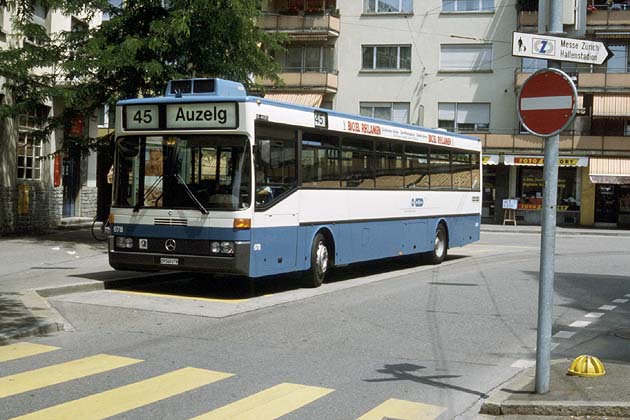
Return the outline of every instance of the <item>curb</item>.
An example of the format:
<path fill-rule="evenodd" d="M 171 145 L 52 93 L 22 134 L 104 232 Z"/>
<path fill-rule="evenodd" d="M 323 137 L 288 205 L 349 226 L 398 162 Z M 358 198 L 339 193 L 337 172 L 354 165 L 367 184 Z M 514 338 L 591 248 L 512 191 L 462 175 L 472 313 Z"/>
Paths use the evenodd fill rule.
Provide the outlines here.
<path fill-rule="evenodd" d="M 491 393 L 490 397 L 484 401 L 480 409 L 479 414 L 497 416 L 508 415 L 553 416 L 597 416 L 619 418 L 630 418 L 630 402 L 606 401 L 512 401 L 508 399 L 516 393 L 534 393 L 533 389 L 530 385 L 535 378 L 535 368 L 531 367 L 523 371 Z M 555 360 L 551 364 L 566 364 L 568 360 Z"/>
<path fill-rule="evenodd" d="M 26 310 L 26 317 L 30 319 L 29 325 L 25 327 L 19 327 L 8 333 L 0 332 L 0 344 L 4 344 L 10 340 L 37 335 L 43 335 L 54 332 L 65 331 L 73 331 L 74 329 L 57 311 L 48 304 L 48 302 L 35 291 L 19 292 L 17 298 Z"/>
<path fill-rule="evenodd" d="M 569 236 L 601 236 L 624 237 L 630 237 L 630 232 L 626 231 L 604 231 L 600 230 L 596 231 L 583 230 L 573 230 L 569 231 L 558 229 L 556 229 L 556 235 Z M 509 233 L 532 234 L 541 234 L 540 228 L 536 229 L 522 229 L 516 228 L 512 229 L 508 228 L 484 228 L 482 225 L 481 232 L 488 233 Z"/>
<path fill-rule="evenodd" d="M 8 332 L 0 332 L 0 345 L 6 344 L 8 341 L 33 336 L 38 336 L 61 331 L 74 331 L 72 325 L 61 316 L 48 302 L 46 298 L 67 294 L 96 291 L 110 289 L 117 287 L 123 288 L 129 285 L 144 285 L 176 280 L 189 273 L 170 272 L 155 274 L 142 277 L 128 277 L 100 282 L 89 282 L 79 283 L 63 286 L 16 292 L 13 300 L 24 308 L 24 313 L 16 322 L 22 322 L 28 326 L 17 327 Z"/>

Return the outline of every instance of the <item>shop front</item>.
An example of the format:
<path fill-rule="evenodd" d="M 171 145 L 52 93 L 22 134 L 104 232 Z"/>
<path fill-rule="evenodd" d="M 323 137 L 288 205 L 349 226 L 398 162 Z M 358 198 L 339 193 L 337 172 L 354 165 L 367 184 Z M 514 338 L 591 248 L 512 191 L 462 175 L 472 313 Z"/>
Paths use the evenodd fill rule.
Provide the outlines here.
<path fill-rule="evenodd" d="M 505 197 L 518 199 L 517 213 L 517 220 L 525 224 L 540 225 L 542 221 L 542 209 L 544 189 L 544 157 L 537 155 L 504 155 L 504 164 L 516 168 L 510 172 L 514 175 L 514 197 Z M 588 157 L 561 156 L 558 161 L 558 187 L 556 208 L 557 212 L 557 224 L 562 225 L 575 225 L 580 224 L 582 169 L 588 166 Z"/>
<path fill-rule="evenodd" d="M 617 227 L 626 228 L 630 227 L 630 159 L 626 158 L 592 157 L 589 163 L 589 179 L 595 186 L 594 225 L 600 227 Z"/>
<path fill-rule="evenodd" d="M 489 222 L 493 221 L 497 212 L 496 208 L 497 196 L 497 167 L 499 163 L 500 155 L 488 155 L 484 154 L 482 157 L 483 171 L 483 182 L 482 205 L 482 220 Z"/>

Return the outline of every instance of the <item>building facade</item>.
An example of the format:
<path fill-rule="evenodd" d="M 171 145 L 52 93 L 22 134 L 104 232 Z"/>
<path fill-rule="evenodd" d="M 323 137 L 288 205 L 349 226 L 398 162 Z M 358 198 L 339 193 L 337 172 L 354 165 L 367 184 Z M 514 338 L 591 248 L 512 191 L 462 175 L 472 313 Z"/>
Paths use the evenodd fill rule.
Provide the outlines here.
<path fill-rule="evenodd" d="M 329 107 L 339 111 L 372 116 L 475 135 L 481 139 L 484 149 L 483 221 L 501 223 L 504 218 L 503 199 L 518 199 L 517 219 L 518 223 L 537 224 L 541 223 L 543 184 L 543 140 L 526 132 L 519 122 L 516 107 L 518 91 L 529 74 L 548 65 L 544 61 L 512 57 L 512 32 L 538 32 L 538 2 L 527 0 L 377 0 L 347 1 L 330 4 L 325 0 L 275 0 L 265 4 L 265 23 L 275 18 L 274 25 L 264 24 L 267 30 L 287 32 L 291 37 L 290 49 L 294 46 L 324 45 L 332 51 L 334 83 L 330 83 L 327 71 L 304 65 L 306 53 L 302 55 L 299 79 L 296 74 L 281 74 L 287 86 L 270 94 L 288 101 Z M 561 134 L 557 223 L 567 225 L 623 227 L 630 223 L 630 68 L 628 57 L 630 41 L 630 10 L 623 4 L 600 4 L 599 0 L 579 1 L 565 0 L 563 22 L 568 33 L 586 17 L 586 37 L 605 41 L 616 55 L 604 66 L 563 64 L 563 69 L 575 80 L 579 95 L 578 116 L 572 126 Z M 334 30 L 317 28 L 305 20 L 311 16 L 335 17 Z M 302 22 L 298 30 L 283 21 L 285 15 Z M 315 80 L 320 83 L 297 83 L 296 80 Z"/>
<path fill-rule="evenodd" d="M 70 127 L 53 132 L 47 141 L 39 141 L 30 134 L 39 127 L 41 118 L 60 115 L 64 107 L 63 100 L 53 98 L 44 103 L 31 115 L 22 115 L 17 118 L 0 120 L 0 234 L 27 232 L 35 232 L 57 227 L 64 222 L 78 217 L 93 218 L 96 211 L 97 188 L 96 183 L 96 155 L 85 157 L 78 153 L 59 153 L 66 135 L 86 134 L 94 137 L 97 132 L 97 117 L 73 122 Z M 71 30 L 79 26 L 100 24 L 100 17 L 87 22 L 80 16 L 65 16 L 58 12 L 37 6 L 34 11 L 33 22 L 44 27 L 48 34 Z M 11 15 L 7 9 L 0 7 L 0 48 L 19 45 L 30 40 L 13 35 Z M 14 99 L 10 91 L 4 87 L 5 81 L 0 77 L 0 102 L 10 105 Z"/>

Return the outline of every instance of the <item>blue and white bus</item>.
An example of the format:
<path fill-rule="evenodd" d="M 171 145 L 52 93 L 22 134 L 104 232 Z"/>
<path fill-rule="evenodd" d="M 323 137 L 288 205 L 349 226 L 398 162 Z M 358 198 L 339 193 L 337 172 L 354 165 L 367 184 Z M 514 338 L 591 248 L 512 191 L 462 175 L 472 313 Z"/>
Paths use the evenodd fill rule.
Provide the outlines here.
<path fill-rule="evenodd" d="M 457 247 L 479 240 L 481 205 L 481 142 L 473 137 L 332 111 L 284 103 L 247 95 L 242 84 L 219 79 L 190 79 L 169 82 L 165 96 L 119 101 L 116 110 L 116 147 L 112 211 L 113 235 L 109 241 L 109 261 L 112 268 L 128 270 L 174 270 L 243 275 L 253 278 L 304 270 L 309 287 L 320 286 L 334 266 L 403 255 L 427 253 L 434 264 L 444 261 L 449 247 Z"/>

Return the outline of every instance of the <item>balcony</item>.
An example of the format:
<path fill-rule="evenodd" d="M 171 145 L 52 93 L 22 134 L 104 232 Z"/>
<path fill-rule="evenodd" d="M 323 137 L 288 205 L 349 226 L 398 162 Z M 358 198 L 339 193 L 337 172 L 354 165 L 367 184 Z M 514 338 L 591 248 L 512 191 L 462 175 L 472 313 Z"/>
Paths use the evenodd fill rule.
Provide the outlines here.
<path fill-rule="evenodd" d="M 325 41 L 329 39 L 338 37 L 340 32 L 340 18 L 331 14 L 293 15 L 271 14 L 267 13 L 263 15 L 260 27 L 266 31 L 271 31 L 287 33 L 295 40 L 306 41 Z"/>
<path fill-rule="evenodd" d="M 630 155 L 630 136 L 602 136 L 588 135 L 577 132 L 569 134 L 561 134 L 560 139 L 560 150 L 566 152 L 581 154 L 599 154 L 609 152 L 615 152 L 615 154 Z M 482 142 L 482 147 L 485 152 L 523 153 L 544 153 L 544 139 L 530 134 L 507 134 L 475 133 L 474 135 L 480 138 Z"/>
<path fill-rule="evenodd" d="M 576 73 L 568 73 L 572 77 L 578 91 L 583 92 L 606 92 L 604 91 L 616 92 L 627 91 L 630 87 L 630 73 L 605 73 L 580 72 Z M 517 72 L 515 79 L 516 88 L 520 88 L 531 73 Z"/>
<path fill-rule="evenodd" d="M 605 6 L 595 8 L 594 10 L 587 13 L 587 32 L 605 28 L 607 29 L 622 28 L 630 26 L 630 9 L 609 9 Z M 520 11 L 518 18 L 518 22 L 519 28 L 528 27 L 537 27 L 538 23 L 538 11 Z"/>
<path fill-rule="evenodd" d="M 301 90 L 303 91 L 327 93 L 336 93 L 338 88 L 338 76 L 336 71 L 324 71 L 320 72 L 298 71 L 292 72 L 288 71 L 284 71 L 278 74 L 285 85 L 281 89 L 292 91 Z M 258 79 L 255 81 L 267 88 L 273 88 L 273 82 L 268 79 Z"/>

